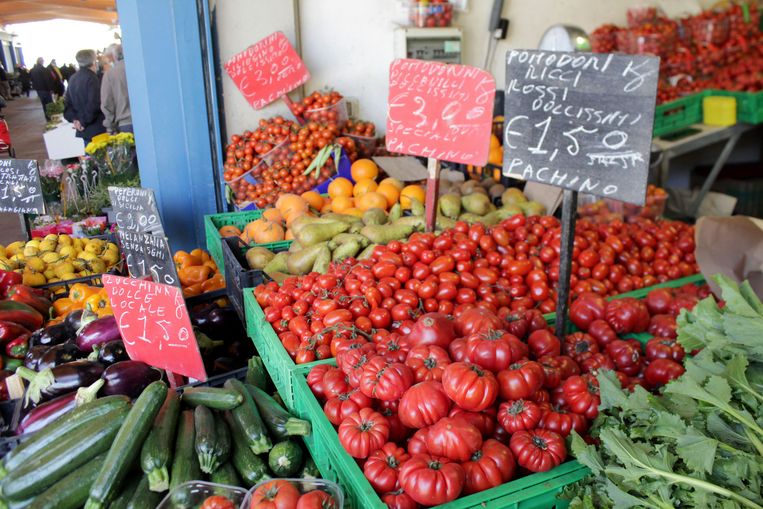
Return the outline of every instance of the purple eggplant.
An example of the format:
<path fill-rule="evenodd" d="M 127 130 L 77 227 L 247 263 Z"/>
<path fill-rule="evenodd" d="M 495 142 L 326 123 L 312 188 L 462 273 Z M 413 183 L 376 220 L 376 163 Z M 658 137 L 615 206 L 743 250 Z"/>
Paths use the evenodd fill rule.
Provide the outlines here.
<path fill-rule="evenodd" d="M 63 322 L 67 327 L 71 335 L 75 336 L 84 325 L 97 319 L 97 315 L 95 313 L 85 310 L 76 310 L 67 314 Z"/>
<path fill-rule="evenodd" d="M 153 382 L 161 379 L 162 375 L 161 371 L 146 364 L 140 361 L 129 360 L 115 363 L 105 369 L 101 376 L 105 383 L 101 391 L 101 395 L 125 395 L 131 398 L 137 398 L 148 385 Z"/>
<path fill-rule="evenodd" d="M 52 399 L 67 393 L 92 384 L 101 377 L 104 368 L 101 364 L 84 360 L 79 360 L 37 372 L 24 367 L 18 367 L 15 373 L 30 382 L 26 394 L 26 400 L 38 404 Z"/>
<path fill-rule="evenodd" d="M 107 316 L 102 318 L 95 320 L 85 325 L 77 335 L 76 342 L 79 349 L 83 352 L 91 352 L 94 346 L 121 339 L 121 337 L 116 320 L 114 316 Z"/>
<path fill-rule="evenodd" d="M 116 340 L 94 347 L 94 351 L 97 351 L 97 358 L 96 360 L 106 365 L 108 365 L 123 361 L 129 360 L 129 356 L 126 351 L 124 344 L 121 340 Z M 89 358 L 93 361 L 92 357 Z"/>
<path fill-rule="evenodd" d="M 75 343 L 70 342 L 50 347 L 41 357 L 35 369 L 39 371 L 72 362 L 76 360 L 82 359 L 83 355 Z"/>
<path fill-rule="evenodd" d="M 89 386 L 64 394 L 33 408 L 21 420 L 16 429 L 16 434 L 32 433 L 39 430 L 80 405 L 92 401 L 96 398 L 98 392 L 104 384 L 104 380 L 100 379 Z"/>
<path fill-rule="evenodd" d="M 40 362 L 45 353 L 52 347 L 44 345 L 38 345 L 30 348 L 25 357 L 23 365 L 28 368 L 37 371 Z"/>
<path fill-rule="evenodd" d="M 36 331 L 31 335 L 29 343 L 31 347 L 42 345 L 53 346 L 51 345 L 61 344 L 67 341 L 74 339 L 75 335 L 69 331 L 68 326 L 64 323 L 59 323 Z"/>

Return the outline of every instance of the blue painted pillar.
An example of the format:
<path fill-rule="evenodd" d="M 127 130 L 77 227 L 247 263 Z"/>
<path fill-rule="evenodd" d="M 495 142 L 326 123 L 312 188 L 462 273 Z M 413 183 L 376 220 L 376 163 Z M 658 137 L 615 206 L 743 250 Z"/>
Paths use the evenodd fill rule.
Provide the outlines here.
<path fill-rule="evenodd" d="M 174 250 L 205 246 L 203 215 L 217 212 L 207 105 L 205 90 L 197 3 L 190 0 L 117 0 L 131 107 L 142 186 L 154 189 L 165 230 Z"/>

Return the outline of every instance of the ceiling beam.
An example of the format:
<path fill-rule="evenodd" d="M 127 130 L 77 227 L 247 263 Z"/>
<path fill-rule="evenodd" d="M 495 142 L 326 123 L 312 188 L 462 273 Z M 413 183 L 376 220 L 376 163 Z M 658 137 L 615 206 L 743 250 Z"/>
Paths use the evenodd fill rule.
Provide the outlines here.
<path fill-rule="evenodd" d="M 26 3 L 32 3 L 49 7 L 80 7 L 84 8 L 108 11 L 116 11 L 115 0 L 22 0 Z"/>
<path fill-rule="evenodd" d="M 97 14 L 86 14 L 86 15 L 61 11 L 38 11 L 34 12 L 0 15 L 0 24 L 11 24 L 50 20 L 55 19 L 65 19 L 98 23 L 105 24 L 116 24 L 118 20 L 116 14 L 109 13 Z"/>

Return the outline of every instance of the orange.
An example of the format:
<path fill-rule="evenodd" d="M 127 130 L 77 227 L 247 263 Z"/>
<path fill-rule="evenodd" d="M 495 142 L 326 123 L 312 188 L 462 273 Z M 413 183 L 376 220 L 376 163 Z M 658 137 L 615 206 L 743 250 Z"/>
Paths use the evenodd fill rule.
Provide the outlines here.
<path fill-rule="evenodd" d="M 326 213 L 331 212 L 332 208 L 332 203 L 331 199 L 326 199 L 324 205 L 321 207 L 320 212 L 322 214 Z"/>
<path fill-rule="evenodd" d="M 376 192 L 383 195 L 386 199 L 389 207 L 393 206 L 397 202 L 400 195 L 400 190 L 391 183 L 382 183 L 377 187 Z"/>
<path fill-rule="evenodd" d="M 329 195 L 332 199 L 341 196 L 346 197 L 351 197 L 353 194 L 353 185 L 351 181 L 343 177 L 338 177 L 329 183 L 328 192 Z"/>
<path fill-rule="evenodd" d="M 284 218 L 294 215 L 296 217 L 297 214 L 307 212 L 308 208 L 308 203 L 299 196 L 295 194 L 287 193 L 280 196 L 276 202 L 276 207 Z"/>
<path fill-rule="evenodd" d="M 379 183 L 380 186 L 384 184 L 390 184 L 394 186 L 398 191 L 402 191 L 404 187 L 404 183 L 399 180 L 395 178 L 389 177 L 388 177 L 384 179 Z"/>
<path fill-rule="evenodd" d="M 291 229 L 288 229 L 285 233 L 284 240 L 292 240 L 295 238 Z"/>
<path fill-rule="evenodd" d="M 364 211 L 359 209 L 359 208 L 352 207 L 345 210 L 342 213 L 347 215 L 351 215 L 360 218 L 364 217 L 363 216 Z"/>
<path fill-rule="evenodd" d="M 332 200 L 332 208 L 333 212 L 340 213 L 344 213 L 346 210 L 354 207 L 354 202 L 353 198 L 346 196 L 338 196 Z"/>
<path fill-rule="evenodd" d="M 238 236 L 242 233 L 240 229 L 235 226 L 231 225 L 227 225 L 219 228 L 219 234 L 221 237 Z"/>
<path fill-rule="evenodd" d="M 501 166 L 503 162 L 503 148 L 499 146 L 499 147 L 490 149 L 488 159 L 488 163 Z"/>
<path fill-rule="evenodd" d="M 408 185 L 401 191 L 400 196 L 400 203 L 403 209 L 411 209 L 411 199 L 415 199 L 422 203 L 425 203 L 425 191 L 423 187 L 419 185 Z"/>
<path fill-rule="evenodd" d="M 307 191 L 301 195 L 301 198 L 307 202 L 311 207 L 319 211 L 320 211 L 324 204 L 324 198 L 320 194 L 315 191 Z"/>
<path fill-rule="evenodd" d="M 273 242 L 283 240 L 284 236 L 284 230 L 279 224 L 261 218 L 247 224 L 243 235 L 245 235 L 249 242 L 264 243 Z"/>
<path fill-rule="evenodd" d="M 375 191 L 377 189 L 377 185 L 375 181 L 371 179 L 358 179 L 353 189 L 353 196 L 357 198 L 367 193 Z"/>
<path fill-rule="evenodd" d="M 377 166 L 371 159 L 359 159 L 352 164 L 351 169 L 351 175 L 353 180 L 357 182 L 362 179 L 375 179 L 378 175 L 379 171 Z"/>
<path fill-rule="evenodd" d="M 500 148 L 501 146 L 501 142 L 498 137 L 494 134 L 491 134 L 489 149 Z"/>
<path fill-rule="evenodd" d="M 376 192 L 368 192 L 357 199 L 357 206 L 360 210 L 365 211 L 371 208 L 379 208 L 383 210 L 387 210 L 387 200 L 386 196 L 380 193 Z"/>
<path fill-rule="evenodd" d="M 263 211 L 262 217 L 270 221 L 281 224 L 283 223 L 283 217 L 281 213 L 278 209 L 272 208 L 268 208 Z"/>

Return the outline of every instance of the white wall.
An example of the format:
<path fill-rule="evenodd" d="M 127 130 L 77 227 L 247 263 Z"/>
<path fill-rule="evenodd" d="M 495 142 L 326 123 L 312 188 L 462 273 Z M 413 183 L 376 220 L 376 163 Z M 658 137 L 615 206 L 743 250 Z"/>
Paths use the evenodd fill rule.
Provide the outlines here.
<path fill-rule="evenodd" d="M 378 129 L 383 129 L 385 121 L 389 65 L 393 59 L 393 31 L 402 13 L 399 0 L 298 0 L 301 53 L 313 78 L 306 84 L 307 92 L 330 86 L 359 101 L 361 118 L 375 122 Z M 502 89 L 505 79 L 504 60 L 506 51 L 511 48 L 536 48 L 544 30 L 556 23 L 575 24 L 588 31 L 608 22 L 625 24 L 627 7 L 633 4 L 633 0 L 506 0 L 503 15 L 511 21 L 507 40 L 499 42 L 491 69 L 498 87 Z M 225 60 L 237 52 L 275 30 L 282 30 L 294 41 L 294 4 L 288 0 L 226 0 L 218 3 L 218 29 L 221 59 Z M 462 47 L 464 63 L 479 66 L 483 64 L 488 38 L 487 26 L 492 0 L 469 0 L 469 11 L 456 17 L 455 24 L 463 28 L 464 36 Z M 223 76 L 228 133 L 240 132 L 256 124 L 256 119 L 286 110 L 279 105 L 255 113 L 227 77 Z M 697 8 L 697 0 L 661 0 L 675 9 L 679 4 Z M 700 0 L 709 4 L 715 0 Z"/>

